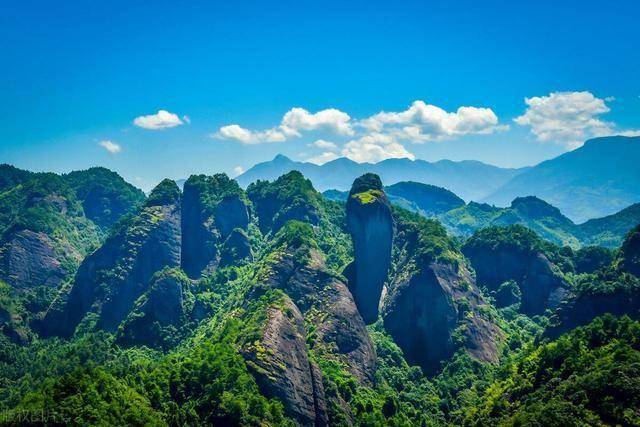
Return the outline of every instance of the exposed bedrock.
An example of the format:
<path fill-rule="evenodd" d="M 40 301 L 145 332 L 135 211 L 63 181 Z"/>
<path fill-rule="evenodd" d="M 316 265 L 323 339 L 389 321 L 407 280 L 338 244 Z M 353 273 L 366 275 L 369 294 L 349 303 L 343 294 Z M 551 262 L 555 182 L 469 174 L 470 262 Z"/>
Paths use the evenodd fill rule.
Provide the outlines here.
<path fill-rule="evenodd" d="M 366 323 L 372 323 L 377 319 L 380 300 L 384 284 L 387 278 L 391 260 L 391 252 L 393 240 L 393 221 L 391 207 L 378 176 L 373 174 L 365 174 L 354 181 L 347 203 L 347 222 L 354 246 L 354 265 L 350 271 L 349 286 L 359 311 Z"/>

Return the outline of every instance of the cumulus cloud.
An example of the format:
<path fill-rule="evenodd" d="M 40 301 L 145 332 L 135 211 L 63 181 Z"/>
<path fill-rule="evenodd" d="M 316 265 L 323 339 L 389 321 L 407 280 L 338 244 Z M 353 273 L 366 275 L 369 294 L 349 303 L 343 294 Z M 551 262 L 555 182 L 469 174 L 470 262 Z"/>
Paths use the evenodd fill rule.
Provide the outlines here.
<path fill-rule="evenodd" d="M 293 137 L 298 137 L 302 136 L 302 132 L 320 130 L 331 131 L 340 135 L 350 136 L 355 134 L 350 122 L 351 119 L 349 115 L 336 109 L 327 109 L 312 113 L 302 108 L 296 107 L 288 111 L 283 117 L 279 125 L 269 129 L 258 131 L 251 130 L 243 127 L 237 124 L 222 126 L 213 136 L 220 139 L 231 139 L 246 144 L 255 144 L 273 142 L 281 142 Z"/>
<path fill-rule="evenodd" d="M 118 144 L 112 141 L 108 140 L 103 140 L 98 143 L 98 144 L 111 154 L 116 154 L 120 152 L 121 152 L 121 146 Z"/>
<path fill-rule="evenodd" d="M 495 113 L 489 108 L 483 108 L 467 106 L 459 107 L 456 112 L 448 112 L 441 108 L 434 105 L 428 104 L 421 100 L 413 102 L 407 110 L 399 112 L 381 112 L 359 122 L 360 126 L 372 132 L 383 132 L 392 134 L 401 139 L 405 139 L 416 142 L 436 141 L 471 134 L 488 134 L 507 129 L 507 126 L 501 125 Z"/>
<path fill-rule="evenodd" d="M 237 166 L 233 168 L 234 176 L 236 177 L 244 173 L 245 171 L 245 169 L 241 166 Z"/>
<path fill-rule="evenodd" d="M 319 165 L 321 165 L 330 161 L 337 159 L 339 156 L 336 152 L 327 151 L 315 156 L 311 157 L 307 160 L 310 162 Z"/>
<path fill-rule="evenodd" d="M 160 110 L 155 114 L 147 115 L 138 117 L 133 120 L 133 124 L 144 129 L 154 130 L 158 130 L 175 127 L 183 124 L 183 122 L 177 115 L 164 110 Z"/>
<path fill-rule="evenodd" d="M 626 136 L 640 136 L 640 130 L 623 130 L 616 127 L 615 123 L 603 120 L 600 116 L 609 112 L 610 110 L 606 103 L 614 101 L 615 97 L 599 98 L 587 91 L 579 92 L 553 92 L 546 96 L 525 98 L 527 108 L 524 114 L 514 119 L 517 124 L 530 127 L 531 131 L 539 141 L 560 143 L 571 149 L 579 147 L 589 138 L 616 134 Z"/>
<path fill-rule="evenodd" d="M 635 137 L 640 136 L 640 130 L 628 130 L 626 131 L 618 132 L 615 134 L 629 137 Z"/>
<path fill-rule="evenodd" d="M 269 129 L 264 131 L 256 132 L 242 127 L 236 124 L 221 127 L 218 132 L 213 135 L 215 137 L 221 139 L 232 139 L 244 144 L 258 144 L 266 142 L 281 142 L 286 140 L 285 134 L 275 129 Z"/>
<path fill-rule="evenodd" d="M 322 149 L 333 150 L 337 149 L 337 144 L 336 144 L 332 142 L 321 139 L 319 139 L 308 145 L 318 148 Z"/>
<path fill-rule="evenodd" d="M 296 107 L 287 112 L 282 119 L 281 128 L 289 130 L 293 136 L 303 131 L 308 131 L 322 129 L 326 129 L 331 130 L 340 135 L 353 135 L 354 133 L 350 122 L 351 118 L 348 114 L 336 109 L 325 109 L 313 114 L 302 108 Z"/>
<path fill-rule="evenodd" d="M 360 163 L 367 162 L 373 163 L 390 158 L 404 158 L 415 159 L 415 156 L 411 153 L 391 135 L 383 134 L 378 132 L 374 132 L 360 138 L 352 140 L 346 143 L 341 152 L 343 156 Z"/>
<path fill-rule="evenodd" d="M 597 117 L 610 111 L 604 100 L 596 97 L 590 92 L 584 91 L 582 92 L 555 92 L 546 96 L 526 98 L 527 109 L 524 114 L 514 119 L 517 124 L 530 127 L 532 133 L 541 141 L 546 142 L 551 141 L 563 144 L 571 148 L 581 145 L 587 139 L 591 137 L 609 135 L 614 133 L 613 124 L 602 120 Z"/>

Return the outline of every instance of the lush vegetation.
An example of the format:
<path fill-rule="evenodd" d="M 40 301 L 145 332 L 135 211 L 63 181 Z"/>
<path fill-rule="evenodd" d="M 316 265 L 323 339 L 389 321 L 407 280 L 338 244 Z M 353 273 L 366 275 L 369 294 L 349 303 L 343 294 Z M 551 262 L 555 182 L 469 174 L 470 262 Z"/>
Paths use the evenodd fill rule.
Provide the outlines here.
<path fill-rule="evenodd" d="M 273 182 L 259 181 L 244 191 L 225 175 L 191 177 L 185 185 L 198 188 L 206 218 L 226 196 L 239 196 L 253 211 L 246 235 L 254 257 L 221 266 L 197 279 L 189 279 L 179 267 L 160 269 L 154 274 L 119 327 L 111 333 L 97 329 L 94 306 L 71 338 L 43 338 L 31 331 L 60 289 L 37 287 L 21 291 L 0 279 L 0 424 L 39 423 L 82 425 L 296 425 L 282 399 L 264 384 L 265 373 L 283 375 L 288 367 L 274 363 L 272 372 L 264 369 L 274 355 L 264 335 L 275 312 L 290 320 L 301 315 L 302 354 L 319 370 L 331 425 L 392 426 L 423 425 L 640 425 L 640 323 L 631 319 L 637 312 L 587 319 L 583 326 L 552 334 L 548 331 L 565 321 L 563 315 L 593 297 L 612 296 L 634 301 L 640 294 L 640 280 L 634 270 L 638 264 L 638 229 L 630 233 L 619 252 L 592 246 L 577 250 L 552 244 L 521 224 L 485 227 L 465 241 L 450 236 L 440 222 L 394 206 L 394 241 L 392 275 L 403 269 L 426 268 L 432 264 L 470 268 L 461 250 L 502 250 L 514 253 L 544 254 L 572 288 L 566 304 L 554 315 L 525 316 L 513 304 L 497 310 L 493 298 L 516 298 L 520 290 L 513 281 L 506 281 L 490 296 L 475 288 L 471 302 L 471 274 L 452 285 L 451 295 L 466 295 L 455 300 L 456 327 L 451 336 L 456 343 L 465 339 L 465 327 L 475 322 L 492 322 L 499 331 L 496 363 L 481 362 L 461 345 L 429 375 L 409 362 L 380 319 L 367 327 L 364 336 L 372 342 L 377 361 L 371 382 L 359 380 L 344 355 L 357 347 L 358 336 L 320 338 L 335 306 L 346 303 L 335 293 L 348 285 L 343 273 L 354 257 L 343 203 L 323 199 L 300 173 L 292 172 Z M 76 249 L 83 256 L 104 241 L 105 227 L 110 229 L 104 248 L 119 247 L 118 256 L 108 267 L 97 266 L 91 279 L 108 298 L 129 290 L 132 261 L 138 257 L 147 235 L 162 219 L 161 205 L 172 204 L 184 197 L 173 181 L 163 180 L 142 205 L 141 194 L 105 170 L 97 169 L 61 176 L 50 174 L 25 174 L 9 168 L 0 182 L 0 218 L 4 235 L 27 228 Z M 180 295 L 180 310 L 175 320 L 164 322 L 153 315 L 153 300 L 163 297 L 167 281 Z M 384 197 L 379 177 L 367 174 L 351 192 L 365 204 Z M 529 216 L 553 216 L 548 207 L 536 204 Z M 86 203 L 98 200 L 101 208 L 91 212 Z M 485 204 L 475 208 L 491 213 Z M 133 214 L 124 206 L 139 207 Z M 295 280 L 305 285 L 296 290 Z M 292 308 L 295 298 L 303 302 Z"/>
<path fill-rule="evenodd" d="M 535 346 L 530 346 L 497 372 L 495 382 L 483 393 L 478 405 L 469 409 L 464 422 L 474 425 L 640 425 L 640 335 L 640 323 L 624 317 L 618 319 L 607 316 L 593 321 L 589 326 L 578 328 L 554 341 Z"/>
<path fill-rule="evenodd" d="M 250 185 L 247 189 L 247 195 L 255 207 L 259 222 L 260 229 L 264 232 L 274 229 L 276 231 L 288 221 L 293 219 L 305 221 L 315 225 L 319 221 L 322 198 L 308 179 L 304 178 L 300 172 L 292 171 L 272 182 L 264 181 L 258 181 Z"/>
<path fill-rule="evenodd" d="M 450 232 L 463 236 L 469 236 L 479 229 L 491 226 L 505 226 L 519 224 L 531 229 L 544 239 L 558 245 L 566 245 L 575 249 L 591 245 L 613 248 L 620 246 L 626 234 L 633 225 L 640 222 L 640 204 L 635 204 L 617 213 L 606 217 L 590 220 L 582 224 L 576 224 L 566 217 L 556 208 L 542 200 L 532 196 L 516 198 L 512 203 L 510 207 L 504 208 L 473 202 L 438 214 L 432 215 L 440 219 Z"/>

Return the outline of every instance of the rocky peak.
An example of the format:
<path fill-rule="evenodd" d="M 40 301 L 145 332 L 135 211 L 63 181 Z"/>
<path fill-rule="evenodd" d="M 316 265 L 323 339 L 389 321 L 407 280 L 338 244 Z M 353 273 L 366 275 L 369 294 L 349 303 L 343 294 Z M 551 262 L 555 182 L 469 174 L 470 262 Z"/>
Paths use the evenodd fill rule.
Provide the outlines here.
<path fill-rule="evenodd" d="M 235 228 L 246 230 L 250 219 L 248 204 L 243 191 L 234 180 L 230 179 L 224 174 L 217 174 L 213 176 L 197 175 L 192 176 L 184 183 L 183 202 L 182 227 L 183 240 L 182 249 L 182 268 L 192 278 L 199 278 L 203 272 L 213 270 L 218 264 L 220 260 L 218 245 L 223 243 Z"/>
<path fill-rule="evenodd" d="M 42 332 L 46 335 L 70 336 L 81 321 L 91 310 L 99 318 L 95 327 L 109 331 L 115 331 L 131 310 L 136 300 L 147 290 L 152 276 L 163 268 L 180 266 L 181 231 L 180 224 L 180 193 L 175 183 L 169 180 L 164 180 L 152 192 L 144 206 L 137 214 L 120 225 L 100 248 L 84 259 L 77 271 L 72 286 L 63 290 L 49 309 L 42 324 Z"/>
<path fill-rule="evenodd" d="M 344 361 L 350 373 L 362 384 L 369 384 L 373 383 L 376 361 L 375 352 L 363 320 L 344 280 L 327 269 L 324 258 L 313 239 L 314 233 L 311 225 L 292 220 L 279 231 L 274 244 L 275 252 L 279 254 L 270 265 L 258 288 L 279 289 L 287 294 L 309 322 L 316 325 L 314 337 L 310 344 L 316 353 L 330 352 Z"/>
<path fill-rule="evenodd" d="M 473 277 L 464 265 L 461 255 L 447 236 L 444 228 L 437 221 L 424 219 L 412 214 L 401 214 L 396 218 L 397 234 L 394 250 L 394 268 L 391 273 L 383 303 L 382 315 L 385 328 L 403 351 L 408 363 L 420 365 L 427 374 L 434 374 L 439 370 L 441 363 L 451 357 L 454 352 L 462 348 L 475 358 L 485 362 L 496 362 L 498 357 L 498 343 L 503 335 L 500 329 L 482 313 L 486 304 L 477 288 Z"/>
<path fill-rule="evenodd" d="M 143 201 L 145 197 L 141 190 L 128 183 L 116 173 L 103 167 L 94 167 L 83 171 L 75 171 L 64 176 L 66 180 L 75 191 L 78 198 L 81 202 L 86 216 L 103 230 L 108 230 L 119 218 L 128 213 L 135 211 Z"/>
<path fill-rule="evenodd" d="M 555 308 L 567 291 L 568 287 L 562 276 L 550 261 L 544 252 L 541 240 L 534 232 L 520 225 L 514 225 L 506 227 L 488 227 L 477 232 L 463 245 L 462 252 L 470 261 L 475 271 L 478 283 L 485 286 L 492 292 L 497 292 L 502 284 L 511 280 L 515 281 L 521 289 L 521 311 L 529 315 L 541 314 L 548 308 Z"/>
<path fill-rule="evenodd" d="M 562 214 L 559 209 L 540 199 L 534 196 L 529 196 L 525 197 L 519 197 L 513 200 L 511 204 L 511 208 L 517 211 L 526 218 L 535 219 L 548 217 L 567 219 Z"/>
<path fill-rule="evenodd" d="M 178 204 L 180 202 L 181 192 L 175 181 L 168 179 L 164 179 L 152 190 L 144 205 L 148 207 L 155 206 L 161 206 Z"/>
<path fill-rule="evenodd" d="M 166 333 L 167 329 L 173 331 L 178 330 L 186 323 L 188 314 L 193 305 L 193 298 L 190 288 L 190 282 L 186 275 L 178 269 L 164 269 L 153 276 L 148 290 L 138 300 L 118 331 L 117 341 L 123 345 L 145 345 L 157 348 L 166 348 L 176 344 L 171 339 L 176 337 L 177 333 Z"/>
<path fill-rule="evenodd" d="M 349 279 L 349 285 L 357 306 L 366 323 L 373 323 L 378 318 L 378 308 L 383 287 L 386 280 L 391 260 L 391 252 L 393 240 L 393 221 L 391 207 L 383 188 L 380 178 L 374 174 L 365 174 L 354 181 L 346 204 L 348 230 L 351 235 L 354 247 L 354 263 L 348 271 Z"/>
<path fill-rule="evenodd" d="M 261 392 L 266 396 L 279 399 L 283 403 L 286 413 L 302 426 L 328 426 L 328 418 L 321 372 L 318 367 L 309 359 L 306 343 L 306 334 L 303 315 L 289 297 L 284 296 L 280 304 L 268 307 L 258 347 L 253 342 L 242 351 L 250 371 L 256 379 Z"/>
<path fill-rule="evenodd" d="M 313 187 L 310 181 L 297 171 L 291 171 L 272 182 L 258 181 L 247 188 L 247 195 L 252 202 L 259 220 L 259 225 L 263 233 L 271 232 L 275 233 L 289 221 L 294 220 L 304 221 L 316 225 L 320 219 L 320 210 L 321 196 Z"/>
<path fill-rule="evenodd" d="M 233 195 L 225 196 L 216 207 L 214 216 L 216 227 L 219 231 L 222 239 L 226 239 L 234 229 L 238 228 L 243 230 L 247 229 L 250 219 L 248 206 L 240 196 L 241 195 Z"/>

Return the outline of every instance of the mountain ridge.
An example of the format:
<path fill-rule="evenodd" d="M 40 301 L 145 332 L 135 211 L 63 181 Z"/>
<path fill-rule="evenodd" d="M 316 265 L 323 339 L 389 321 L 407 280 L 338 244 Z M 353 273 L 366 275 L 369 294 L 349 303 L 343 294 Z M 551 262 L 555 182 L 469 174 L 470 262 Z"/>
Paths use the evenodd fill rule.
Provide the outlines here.
<path fill-rule="evenodd" d="M 535 195 L 560 208 L 563 213 L 575 222 L 580 223 L 592 218 L 612 214 L 640 200 L 640 168 L 637 163 L 640 158 L 640 137 L 611 136 L 591 139 L 578 149 L 563 154 L 555 158 L 544 161 L 513 178 L 480 201 L 504 206 L 516 197 L 526 195 Z"/>
<path fill-rule="evenodd" d="M 502 168 L 474 160 L 453 161 L 445 159 L 433 162 L 419 159 L 413 160 L 404 158 L 383 160 L 377 163 L 358 163 L 346 158 L 339 158 L 321 165 L 293 160 L 281 154 L 275 156 L 273 160 L 259 163 L 236 178 L 243 187 L 259 179 L 272 180 L 291 170 L 298 170 L 311 180 L 319 191 L 334 189 L 345 191 L 356 177 L 368 172 L 378 174 L 387 186 L 408 180 L 445 188 L 465 200 L 488 203 L 505 208 L 517 197 L 535 196 L 552 204 L 575 223 L 616 213 L 622 209 L 640 201 L 640 169 L 636 163 L 640 156 L 640 137 L 611 136 L 592 139 L 585 142 L 583 146 L 532 166 L 520 168 Z"/>
<path fill-rule="evenodd" d="M 347 158 L 338 158 L 322 165 L 306 162 L 295 161 L 279 153 L 273 160 L 259 163 L 235 178 L 241 186 L 246 188 L 249 184 L 258 180 L 272 180 L 292 170 L 297 170 L 310 180 L 319 191 L 330 189 L 348 190 L 352 181 L 356 178 L 368 172 L 377 174 L 388 186 L 403 181 L 420 181 L 447 188 L 467 200 L 483 198 L 489 192 L 517 174 L 527 170 L 527 168 L 502 168 L 474 160 L 455 161 L 445 160 L 430 162 L 425 160 L 397 159 L 388 159 L 375 163 L 358 163 Z"/>

